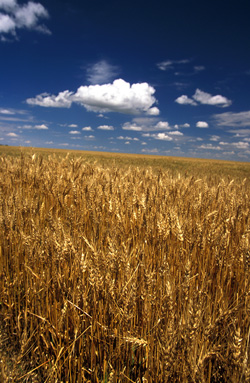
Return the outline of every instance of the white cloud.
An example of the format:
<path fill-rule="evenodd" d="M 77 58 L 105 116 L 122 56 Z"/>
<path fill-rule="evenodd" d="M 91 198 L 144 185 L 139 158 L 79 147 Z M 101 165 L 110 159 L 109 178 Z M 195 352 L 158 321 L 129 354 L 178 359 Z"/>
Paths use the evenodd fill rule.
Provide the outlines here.
<path fill-rule="evenodd" d="M 73 98 L 74 101 L 84 106 L 88 110 L 99 112 L 106 112 L 110 111 L 122 113 L 135 114 L 143 112 L 147 112 L 156 101 L 156 100 L 153 96 L 156 90 L 147 83 L 139 83 L 130 85 L 130 84 L 121 79 L 117 79 L 111 84 L 83 86 L 79 87 Z"/>
<path fill-rule="evenodd" d="M 204 92 L 199 89 L 196 89 L 196 91 L 194 95 L 190 99 L 187 95 L 183 95 L 177 98 L 175 101 L 176 102 L 183 105 L 186 104 L 197 106 L 199 104 L 198 103 L 207 105 L 211 105 L 221 107 L 227 107 L 231 105 L 232 101 L 223 96 L 219 95 L 212 96 L 211 94 Z"/>
<path fill-rule="evenodd" d="M 232 146 L 236 147 L 238 149 L 247 149 L 249 148 L 249 144 L 248 142 L 244 142 L 240 141 L 241 142 L 233 143 L 232 142 Z"/>
<path fill-rule="evenodd" d="M 0 0 L 0 9 L 5 9 L 3 10 L 9 11 L 13 9 L 17 6 L 17 4 L 16 0 Z"/>
<path fill-rule="evenodd" d="M 12 18 L 7 15 L 0 13 L 0 33 L 10 33 L 15 31 L 15 27 L 16 27 L 15 23 Z"/>
<path fill-rule="evenodd" d="M 199 66 L 194 66 L 194 71 L 196 72 L 200 72 L 204 70 L 205 70 L 205 66 L 201 66 L 203 65 Z"/>
<path fill-rule="evenodd" d="M 113 126 L 105 125 L 101 125 L 97 127 L 97 129 L 102 130 L 108 130 L 109 131 L 114 130 L 114 127 Z"/>
<path fill-rule="evenodd" d="M 70 124 L 69 127 L 72 128 L 77 128 L 79 126 L 76 124 Z"/>
<path fill-rule="evenodd" d="M 220 136 L 214 135 L 212 135 L 210 139 L 210 141 L 214 141 L 217 142 L 220 138 Z"/>
<path fill-rule="evenodd" d="M 199 89 L 196 89 L 196 91 L 194 95 L 192 96 L 194 100 L 199 102 L 202 104 L 213 105 L 217 106 L 226 107 L 230 106 L 232 103 L 232 101 L 223 96 L 219 95 L 212 96 L 211 94 L 204 92 Z"/>
<path fill-rule="evenodd" d="M 96 112 L 115 112 L 129 114 L 137 114 L 150 112 L 152 105 L 157 101 L 153 95 L 156 90 L 147 83 L 138 83 L 130 85 L 131 84 L 121 79 L 119 79 L 110 84 L 83 86 L 79 87 L 76 93 L 71 92 L 67 90 L 58 94 L 58 96 L 52 95 L 45 93 L 32 98 L 27 99 L 27 103 L 31 105 L 37 105 L 47 107 L 70 107 L 73 101 L 74 102 L 83 106 L 88 110 Z"/>
<path fill-rule="evenodd" d="M 134 118 L 132 123 L 128 122 L 124 123 L 123 127 L 121 128 L 124 130 L 145 131 L 156 131 L 169 130 L 171 129 L 167 121 L 160 121 L 159 122 L 157 118 Z"/>
<path fill-rule="evenodd" d="M 128 122 L 126 122 L 122 127 L 123 130 L 141 131 L 144 129 L 142 127 L 137 125 L 136 123 L 132 123 L 132 124 Z"/>
<path fill-rule="evenodd" d="M 189 98 L 188 97 L 187 95 L 183 95 L 179 97 L 174 101 L 178 103 L 178 104 L 185 105 L 191 105 L 195 106 L 198 104 L 195 101 Z"/>
<path fill-rule="evenodd" d="M 116 66 L 110 65 L 107 61 L 103 60 L 102 60 L 92 65 L 94 66 L 89 66 L 87 69 L 87 79 L 89 83 L 93 85 L 100 84 L 104 84 L 109 82 L 116 78 L 119 73 L 119 68 Z"/>
<path fill-rule="evenodd" d="M 44 25 L 40 23 L 40 19 L 47 19 L 49 16 L 48 12 L 42 4 L 31 1 L 25 4 L 20 5 L 14 0 L 0 0 L 0 8 L 6 13 L 0 13 L 0 34 L 10 33 L 15 36 L 17 29 L 22 29 L 24 28 L 38 31 L 42 33 L 49 34 L 51 33 L 48 28 Z"/>
<path fill-rule="evenodd" d="M 15 133 L 11 132 L 6 135 L 9 137 L 17 137 L 19 136 Z"/>
<path fill-rule="evenodd" d="M 7 109 L 0 109 L 0 114 L 9 115 L 13 115 L 16 113 L 14 111 Z"/>
<path fill-rule="evenodd" d="M 39 95 L 34 98 L 30 98 L 25 101 L 30 105 L 35 105 L 45 107 L 66 108 L 70 108 L 72 103 L 72 99 L 71 99 L 73 92 L 66 90 L 67 91 L 60 92 L 57 96 L 53 95 L 49 95 L 48 93 L 43 93 Z"/>
<path fill-rule="evenodd" d="M 153 153 L 157 153 L 160 151 L 156 148 L 152 149 L 142 149 L 141 152 L 146 153 L 150 153 L 155 154 Z"/>
<path fill-rule="evenodd" d="M 41 130 L 48 130 L 49 128 L 44 124 L 40 124 L 42 125 L 36 125 L 35 124 L 34 129 Z"/>
<path fill-rule="evenodd" d="M 158 140 L 172 141 L 173 140 L 172 137 L 171 137 L 164 133 L 157 133 L 159 134 L 152 135 L 152 137 Z"/>
<path fill-rule="evenodd" d="M 157 66 L 160 70 L 165 71 L 170 69 L 174 69 L 174 65 L 177 64 L 186 64 L 190 62 L 190 60 L 186 59 L 182 59 L 184 60 L 168 60 L 158 63 L 157 62 Z"/>
<path fill-rule="evenodd" d="M 211 144 L 204 144 L 198 147 L 200 149 L 217 150 L 221 150 L 221 147 L 219 146 L 214 146 Z"/>
<path fill-rule="evenodd" d="M 199 121 L 196 123 L 196 127 L 201 128 L 208 128 L 209 126 L 207 122 L 203 121 Z"/>
<path fill-rule="evenodd" d="M 81 134 L 80 131 L 74 130 L 73 131 L 69 131 L 69 134 L 76 135 Z"/>
<path fill-rule="evenodd" d="M 155 129 L 164 130 L 169 130 L 170 128 L 169 124 L 167 123 L 169 122 L 160 121 L 155 125 Z"/>
<path fill-rule="evenodd" d="M 82 131 L 93 131 L 93 129 L 89 126 L 85 127 L 84 128 L 83 126 Z"/>
<path fill-rule="evenodd" d="M 183 136 L 183 133 L 179 131 L 170 131 L 169 133 L 170 135 Z"/>
<path fill-rule="evenodd" d="M 146 113 L 148 115 L 152 116 L 156 116 L 160 114 L 160 110 L 156 107 L 151 107 L 153 108 L 148 109 Z"/>
<path fill-rule="evenodd" d="M 229 143 L 225 142 L 220 142 L 219 144 L 223 146 L 232 146 L 238 149 L 248 149 L 249 147 L 249 143 L 247 142 L 240 141 L 238 142 Z"/>
<path fill-rule="evenodd" d="M 243 111 L 245 112 L 241 112 L 235 113 L 229 112 L 218 114 L 214 114 L 213 116 L 214 118 L 217 122 L 218 126 L 238 127 L 245 127 L 250 126 L 250 111 Z"/>

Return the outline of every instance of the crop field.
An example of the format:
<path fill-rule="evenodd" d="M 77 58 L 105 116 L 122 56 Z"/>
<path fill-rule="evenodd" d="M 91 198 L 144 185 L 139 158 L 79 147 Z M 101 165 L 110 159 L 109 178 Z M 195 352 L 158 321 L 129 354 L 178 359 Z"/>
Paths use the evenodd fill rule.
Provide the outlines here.
<path fill-rule="evenodd" d="M 178 158 L 44 150 L 0 147 L 0 382 L 74 383 L 87 382 L 110 383 L 115 382 L 158 383 L 172 382 L 187 383 L 241 383 L 250 381 L 250 164 Z"/>

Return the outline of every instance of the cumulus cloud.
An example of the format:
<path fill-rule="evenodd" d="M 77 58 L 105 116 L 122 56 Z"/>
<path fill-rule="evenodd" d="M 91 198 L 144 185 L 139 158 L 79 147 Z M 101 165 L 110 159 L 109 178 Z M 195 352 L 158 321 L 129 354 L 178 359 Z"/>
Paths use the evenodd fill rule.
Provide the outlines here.
<path fill-rule="evenodd" d="M 231 105 L 232 101 L 221 95 L 217 95 L 213 96 L 210 94 L 199 89 L 196 89 L 196 91 L 194 95 L 190 99 L 187 95 L 183 95 L 178 98 L 174 101 L 180 104 L 184 105 L 184 104 L 197 106 L 198 104 L 211 105 L 221 107 L 227 107 Z"/>
<path fill-rule="evenodd" d="M 157 134 L 150 135 L 154 138 L 158 140 L 171 141 L 174 139 L 165 133 L 159 133 Z"/>
<path fill-rule="evenodd" d="M 99 84 L 103 84 L 108 83 L 117 77 L 120 71 L 119 67 L 109 64 L 106 60 L 102 60 L 87 68 L 87 79 L 90 84 L 94 85 Z"/>
<path fill-rule="evenodd" d="M 83 126 L 82 131 L 93 131 L 93 129 L 89 126 L 85 127 L 84 128 Z"/>
<path fill-rule="evenodd" d="M 191 105 L 195 106 L 198 105 L 194 100 L 190 98 L 186 95 L 183 95 L 179 97 L 174 101 L 177 102 L 178 104 L 185 105 Z"/>
<path fill-rule="evenodd" d="M 211 94 L 204 92 L 199 89 L 196 89 L 196 91 L 194 95 L 192 96 L 194 100 L 202 104 L 213 105 L 217 106 L 226 107 L 230 106 L 232 103 L 232 101 L 223 96 L 219 95 L 212 96 Z"/>
<path fill-rule="evenodd" d="M 113 126 L 105 125 L 101 125 L 97 127 L 97 129 L 102 130 L 108 130 L 109 131 L 114 130 L 114 127 Z"/>
<path fill-rule="evenodd" d="M 45 107 L 66 108 L 70 108 L 72 103 L 72 99 L 71 98 L 73 94 L 74 93 L 67 90 L 66 91 L 60 92 L 57 96 L 53 95 L 49 95 L 48 93 L 43 93 L 39 95 L 34 98 L 29 98 L 25 101 L 30 105 L 35 105 Z"/>
<path fill-rule="evenodd" d="M 9 33 L 15 36 L 17 29 L 24 29 L 35 30 L 47 34 L 51 33 L 48 28 L 44 25 L 39 23 L 41 19 L 47 19 L 49 16 L 48 12 L 42 4 L 31 1 L 25 4 L 19 5 L 16 0 L 0 0 L 0 8 L 4 13 L 0 12 L 0 35 Z M 1 39 L 4 40 L 4 38 Z"/>
<path fill-rule="evenodd" d="M 245 112 L 241 112 L 235 113 L 229 112 L 218 114 L 214 114 L 213 116 L 216 121 L 218 126 L 238 127 L 245 127 L 250 126 L 250 111 L 243 111 Z"/>
<path fill-rule="evenodd" d="M 196 123 L 196 127 L 201 128 L 208 128 L 209 126 L 207 122 L 203 121 L 199 121 Z"/>
<path fill-rule="evenodd" d="M 18 137 L 18 135 L 16 133 L 12 132 L 11 132 L 6 135 L 9 137 Z"/>
<path fill-rule="evenodd" d="M 156 107 L 151 107 L 153 108 L 149 108 L 146 113 L 148 115 L 152 116 L 156 116 L 160 114 L 160 110 Z"/>
<path fill-rule="evenodd" d="M 169 130 L 170 128 L 169 124 L 167 123 L 169 122 L 160 121 L 155 125 L 155 129 L 164 130 Z"/>
<path fill-rule="evenodd" d="M 79 126 L 76 124 L 70 124 L 69 127 L 72 128 L 77 128 Z"/>
<path fill-rule="evenodd" d="M 49 128 L 44 124 L 40 124 L 42 125 L 36 125 L 35 124 L 34 129 L 41 130 L 48 130 Z"/>
<path fill-rule="evenodd" d="M 37 105 L 45 107 L 70 107 L 73 102 L 84 106 L 88 111 L 101 112 L 115 112 L 127 114 L 132 114 L 149 113 L 153 109 L 152 105 L 157 101 L 153 95 L 155 93 L 155 89 L 147 83 L 140 83 L 130 84 L 122 79 L 118 79 L 111 83 L 100 85 L 80 86 L 75 94 L 67 90 L 59 93 L 57 96 L 44 93 L 39 95 L 34 98 L 30 98 L 26 100 L 29 105 Z"/>

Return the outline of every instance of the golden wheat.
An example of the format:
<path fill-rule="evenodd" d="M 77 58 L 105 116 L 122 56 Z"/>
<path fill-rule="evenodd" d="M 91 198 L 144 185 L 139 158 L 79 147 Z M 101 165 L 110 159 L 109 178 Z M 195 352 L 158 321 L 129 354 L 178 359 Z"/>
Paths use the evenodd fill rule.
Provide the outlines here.
<path fill-rule="evenodd" d="M 137 166 L 125 167 L 99 165 L 88 162 L 83 157 L 75 158 L 34 155 L 23 155 L 19 157 L 2 157 L 0 170 L 0 336 L 2 360 L 2 375 L 6 381 L 26 382 L 198 382 L 246 382 L 250 377 L 249 346 L 250 322 L 249 265 L 250 221 L 249 182 L 215 178 L 201 174 L 199 178 L 192 176 L 176 176 L 168 170 Z M 12 375 L 6 373 L 8 359 L 11 363 Z M 5 354 L 3 348 L 13 354 L 13 358 Z"/>

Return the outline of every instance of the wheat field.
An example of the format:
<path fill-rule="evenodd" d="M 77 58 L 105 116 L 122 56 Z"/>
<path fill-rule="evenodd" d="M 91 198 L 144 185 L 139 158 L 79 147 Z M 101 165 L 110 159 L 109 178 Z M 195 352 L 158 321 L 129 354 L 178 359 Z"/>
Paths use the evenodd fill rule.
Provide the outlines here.
<path fill-rule="evenodd" d="M 191 172 L 174 173 L 167 168 L 94 163 L 83 157 L 26 154 L 19 156 L 1 155 L 0 163 L 0 378 L 4 382 L 27 382 L 50 383 L 97 382 L 101 383 L 124 382 L 237 383 L 250 382 L 249 342 L 250 338 L 250 201 L 250 188 L 249 175 L 233 179 L 228 176 L 213 175 L 200 171 L 200 176 Z"/>

